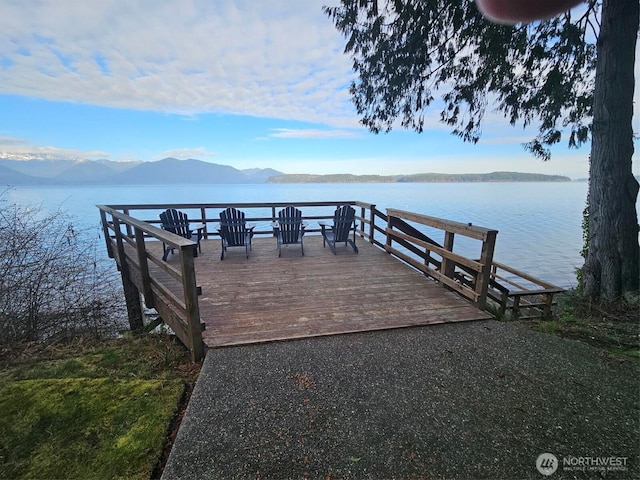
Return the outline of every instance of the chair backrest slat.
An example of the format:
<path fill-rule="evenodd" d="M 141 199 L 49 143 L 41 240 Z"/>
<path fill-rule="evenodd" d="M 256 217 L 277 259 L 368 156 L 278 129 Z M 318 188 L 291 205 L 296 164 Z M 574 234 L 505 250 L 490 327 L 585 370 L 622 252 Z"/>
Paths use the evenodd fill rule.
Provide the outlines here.
<path fill-rule="evenodd" d="M 302 212 L 298 209 L 292 206 L 288 206 L 279 212 L 278 219 L 279 229 L 282 243 L 288 244 L 289 243 L 298 243 L 300 236 L 302 225 Z"/>
<path fill-rule="evenodd" d="M 355 209 L 348 205 L 342 205 L 334 212 L 334 236 L 336 242 L 345 242 L 349 237 L 355 218 Z"/>
<path fill-rule="evenodd" d="M 220 233 L 226 240 L 229 246 L 244 246 L 247 232 L 246 225 L 245 214 L 241 211 L 234 208 L 228 208 L 220 213 Z"/>
<path fill-rule="evenodd" d="M 186 238 L 191 238 L 191 233 L 189 226 L 188 216 L 183 212 L 173 209 L 167 209 L 166 211 L 161 213 L 159 216 L 162 223 L 162 228 L 165 230 Z"/>

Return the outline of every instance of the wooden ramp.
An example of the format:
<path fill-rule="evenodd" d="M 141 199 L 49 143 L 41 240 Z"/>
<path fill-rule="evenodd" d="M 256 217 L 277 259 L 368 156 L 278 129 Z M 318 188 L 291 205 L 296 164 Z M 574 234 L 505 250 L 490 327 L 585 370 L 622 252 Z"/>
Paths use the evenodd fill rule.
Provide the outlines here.
<path fill-rule="evenodd" d="M 275 238 L 254 238 L 253 249 L 247 261 L 244 248 L 228 249 L 224 260 L 220 262 L 220 240 L 203 240 L 202 253 L 195 259 L 197 282 L 202 288 L 199 304 L 201 320 L 206 326 L 202 336 L 207 346 L 218 347 L 242 344 L 442 323 L 490 319 L 490 315 L 475 308 L 467 301 L 366 242 L 358 241 L 360 253 L 356 255 L 350 247 L 338 246 L 337 256 L 322 246 L 322 237 L 309 235 L 305 237 L 305 257 L 301 256 L 299 245 L 284 247 L 279 259 Z M 170 255 L 168 262 L 178 264 L 177 256 Z"/>

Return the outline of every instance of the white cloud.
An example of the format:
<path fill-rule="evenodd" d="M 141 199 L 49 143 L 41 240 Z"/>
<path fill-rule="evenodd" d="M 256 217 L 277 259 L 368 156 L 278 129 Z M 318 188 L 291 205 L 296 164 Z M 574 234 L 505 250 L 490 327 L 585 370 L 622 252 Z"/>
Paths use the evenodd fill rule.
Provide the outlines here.
<path fill-rule="evenodd" d="M 74 0 L 43 0 L 39 1 L 4 1 L 0 18 L 0 93 L 117 107 L 168 112 L 190 115 L 206 112 L 228 113 L 312 122 L 343 128 L 359 127 L 355 109 L 349 99 L 347 86 L 352 78 L 350 58 L 342 54 L 345 40 L 321 9 L 326 0 L 273 0 L 266 2 L 250 0 L 188 0 L 159 2 L 155 0 L 104 0 L 89 2 Z M 426 116 L 426 128 L 446 129 L 439 122 L 435 103 Z M 485 133 L 507 120 L 488 111 L 483 126 Z M 634 108 L 634 131 L 640 132 L 640 88 L 636 88 Z M 640 79 L 640 43 L 636 57 L 636 77 Z"/>
<path fill-rule="evenodd" d="M 8 146 L 15 147 L 24 145 L 28 144 L 26 140 L 21 138 L 7 137 L 0 137 L 0 148 L 10 147 Z"/>
<path fill-rule="evenodd" d="M 307 139 L 310 138 L 318 139 L 327 138 L 356 138 L 360 136 L 353 131 L 343 130 L 329 130 L 307 129 L 294 129 L 280 128 L 278 129 L 273 129 L 273 133 L 269 134 L 270 137 L 281 138 Z"/>
<path fill-rule="evenodd" d="M 97 150 L 86 150 L 62 148 L 51 146 L 33 145 L 27 139 L 8 137 L 0 137 L 0 156 L 20 158 L 24 157 L 35 156 L 39 158 L 59 159 L 98 159 L 109 158 L 110 154 L 106 152 Z"/>
<path fill-rule="evenodd" d="M 168 150 L 160 154 L 159 158 L 164 158 L 171 157 L 179 159 L 185 159 L 196 158 L 198 159 L 214 157 L 216 154 L 213 152 L 208 151 L 203 147 L 199 147 L 195 148 L 184 148 Z"/>
<path fill-rule="evenodd" d="M 478 144 L 483 145 L 499 145 L 520 144 L 530 142 L 534 137 L 536 132 L 534 132 L 530 135 L 509 135 L 508 126 L 503 127 L 501 132 L 497 132 L 492 135 L 484 135 L 479 139 Z"/>
<path fill-rule="evenodd" d="M 174 2 L 103 0 L 99 2 L 51 1 L 4 3 L 0 24 L 0 92 L 51 99 L 118 107 L 179 113 L 223 112 L 353 126 L 357 124 L 345 85 L 350 81 L 350 60 L 341 54 L 344 40 L 321 10 L 324 0 L 293 2 L 282 0 L 268 2 L 189 0 Z"/>

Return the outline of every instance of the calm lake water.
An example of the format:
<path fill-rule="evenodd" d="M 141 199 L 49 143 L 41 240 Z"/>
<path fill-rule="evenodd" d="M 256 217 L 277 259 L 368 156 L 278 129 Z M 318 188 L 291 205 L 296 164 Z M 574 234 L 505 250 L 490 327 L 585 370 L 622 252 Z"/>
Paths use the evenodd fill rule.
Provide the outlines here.
<path fill-rule="evenodd" d="M 99 214 L 95 204 L 267 202 L 359 200 L 377 205 L 379 209 L 396 208 L 499 230 L 494 258 L 496 260 L 563 287 L 575 286 L 575 269 L 583 264 L 579 252 L 582 246 L 581 222 L 588 184 L 581 182 L 557 183 L 475 183 L 417 184 L 303 184 L 124 186 L 58 187 L 14 187 L 4 195 L 8 201 L 26 206 L 41 206 L 44 210 L 61 208 L 75 216 L 78 226 L 86 227 L 99 225 Z"/>

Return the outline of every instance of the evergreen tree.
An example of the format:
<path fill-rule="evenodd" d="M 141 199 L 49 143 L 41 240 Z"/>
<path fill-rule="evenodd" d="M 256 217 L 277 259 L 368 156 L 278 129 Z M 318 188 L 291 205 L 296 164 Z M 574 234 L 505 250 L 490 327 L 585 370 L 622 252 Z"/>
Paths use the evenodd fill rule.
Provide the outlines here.
<path fill-rule="evenodd" d="M 523 147 L 542 160 L 550 160 L 550 147 L 564 140 L 572 148 L 591 142 L 590 208 L 588 250 L 583 271 L 584 290 L 592 298 L 614 298 L 622 294 L 638 291 L 640 280 L 640 248 L 638 242 L 638 221 L 635 205 L 639 185 L 632 174 L 633 134 L 632 129 L 635 47 L 638 30 L 639 0 L 589 0 L 575 13 L 567 12 L 545 21 L 509 26 L 490 22 L 478 12 L 475 2 L 467 0 L 343 0 L 339 7 L 325 7 L 325 12 L 347 39 L 345 50 L 352 58 L 357 78 L 351 83 L 350 92 L 362 123 L 375 133 L 391 130 L 396 124 L 421 132 L 430 107 L 439 109 L 439 118 L 465 141 L 478 142 L 485 109 L 490 105 L 503 114 L 512 125 L 535 126 L 539 132 Z"/>

